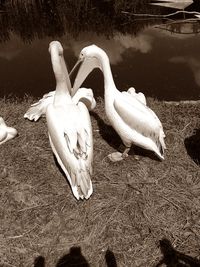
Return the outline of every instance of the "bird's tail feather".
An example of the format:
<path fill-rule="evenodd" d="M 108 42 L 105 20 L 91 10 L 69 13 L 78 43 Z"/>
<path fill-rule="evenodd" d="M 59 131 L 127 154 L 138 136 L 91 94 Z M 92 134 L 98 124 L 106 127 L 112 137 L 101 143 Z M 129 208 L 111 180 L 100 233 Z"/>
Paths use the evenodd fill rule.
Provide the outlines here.
<path fill-rule="evenodd" d="M 28 110 L 24 115 L 24 118 L 29 118 L 27 119 L 32 120 L 37 121 L 40 117 L 45 116 L 46 112 L 46 111 L 48 104 L 53 103 L 53 102 L 55 91 L 50 91 L 50 92 L 44 95 L 43 96 L 38 102 L 32 104 L 30 108 Z"/>
<path fill-rule="evenodd" d="M 78 173 L 71 174 L 72 181 L 76 180 L 75 185 L 72 185 L 72 189 L 73 191 L 73 187 L 77 189 L 79 196 L 82 199 L 88 199 L 91 195 L 93 191 L 92 184 L 90 177 L 90 175 L 88 171 L 81 170 L 81 172 L 76 172 Z"/>
<path fill-rule="evenodd" d="M 164 151 L 166 148 L 165 142 L 164 139 L 165 135 L 163 131 L 160 131 L 159 140 L 158 145 L 159 151 L 162 157 L 163 159 L 164 157 Z"/>
<path fill-rule="evenodd" d="M 37 121 L 42 115 L 43 117 L 43 111 L 39 108 L 37 107 L 39 106 L 31 106 L 28 110 L 24 115 L 24 118 L 29 118 L 27 119 Z"/>

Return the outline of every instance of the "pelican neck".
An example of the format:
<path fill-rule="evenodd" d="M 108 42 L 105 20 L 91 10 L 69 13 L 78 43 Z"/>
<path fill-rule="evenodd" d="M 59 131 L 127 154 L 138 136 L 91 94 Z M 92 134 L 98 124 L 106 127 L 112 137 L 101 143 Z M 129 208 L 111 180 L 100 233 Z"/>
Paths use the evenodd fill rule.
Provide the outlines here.
<path fill-rule="evenodd" d="M 104 94 L 107 95 L 113 94 L 113 90 L 114 91 L 116 90 L 116 86 L 114 82 L 112 73 L 108 56 L 106 54 L 102 54 L 100 58 L 102 70 L 104 78 Z"/>
<path fill-rule="evenodd" d="M 51 53 L 51 60 L 54 73 L 57 83 L 66 83 L 66 84 L 69 88 L 69 85 L 71 90 L 71 84 L 69 78 L 69 77 L 65 63 L 63 55 L 59 55 L 58 50 L 57 52 L 54 48 Z"/>
<path fill-rule="evenodd" d="M 52 50 L 51 53 L 51 57 L 52 65 L 56 81 L 56 91 L 54 99 L 54 103 L 57 104 L 67 103 L 71 102 L 71 97 L 69 89 L 70 91 L 71 89 L 71 84 L 69 79 L 68 74 L 64 60 L 63 55 L 60 56 L 57 50 Z M 69 87 L 70 85 L 70 89 Z"/>

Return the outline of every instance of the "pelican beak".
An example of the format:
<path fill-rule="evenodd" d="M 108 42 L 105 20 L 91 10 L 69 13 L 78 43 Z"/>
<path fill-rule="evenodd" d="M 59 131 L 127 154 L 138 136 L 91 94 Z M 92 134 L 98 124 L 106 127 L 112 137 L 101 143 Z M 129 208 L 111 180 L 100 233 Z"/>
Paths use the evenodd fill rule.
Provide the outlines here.
<path fill-rule="evenodd" d="M 71 96 L 75 95 L 75 94 L 87 77 L 95 68 L 100 68 L 101 70 L 101 67 L 97 58 L 93 57 L 89 57 L 91 58 L 79 58 L 79 59 L 75 65 L 70 73 L 70 76 L 81 62 L 81 65 L 79 69 L 73 85 L 72 92 Z"/>
<path fill-rule="evenodd" d="M 72 73 L 73 74 L 75 70 L 78 66 L 83 60 L 83 58 L 79 58 L 70 72 L 69 76 L 71 77 Z"/>

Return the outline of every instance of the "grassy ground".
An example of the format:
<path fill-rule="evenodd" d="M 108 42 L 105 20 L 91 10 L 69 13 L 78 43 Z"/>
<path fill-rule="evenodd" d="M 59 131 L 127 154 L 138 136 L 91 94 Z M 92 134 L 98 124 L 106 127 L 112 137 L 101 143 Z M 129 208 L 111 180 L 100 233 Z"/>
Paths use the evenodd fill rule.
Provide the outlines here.
<path fill-rule="evenodd" d="M 168 104 L 148 99 L 149 106 L 157 113 L 163 124 L 166 135 L 167 149 L 164 162 L 158 161 L 152 154 L 137 148 L 136 152 L 140 155 L 139 161 L 135 160 L 131 154 L 124 162 L 116 163 L 109 162 L 107 155 L 119 148 L 121 142 L 117 135 L 108 124 L 105 118 L 102 101 L 98 100 L 97 108 L 91 114 L 94 136 L 94 174 L 92 179 L 94 187 L 94 193 L 88 201 L 76 201 L 65 178 L 56 164 L 49 144 L 45 118 L 35 123 L 23 119 L 23 115 L 33 100 L 28 98 L 21 101 L 0 99 L 1 114 L 9 125 L 15 127 L 19 134 L 16 138 L 1 146 L 0 155 L 0 251 L 0 266 L 4 267 L 11 266 L 41 267 L 45 261 L 47 267 L 69 266 L 120 267 L 139 266 L 143 267 L 160 266 L 179 266 L 166 261 L 170 258 L 186 260 L 197 265 L 178 265 L 182 266 L 200 266 L 199 261 L 193 258 L 200 259 L 200 169 L 198 163 L 200 156 L 200 135 L 197 130 L 195 134 L 193 129 L 200 129 L 200 121 L 199 116 L 200 104 Z M 82 265 L 70 265 L 71 258 L 75 262 L 81 259 L 82 254 Z M 163 258 L 166 264 L 158 265 Z"/>

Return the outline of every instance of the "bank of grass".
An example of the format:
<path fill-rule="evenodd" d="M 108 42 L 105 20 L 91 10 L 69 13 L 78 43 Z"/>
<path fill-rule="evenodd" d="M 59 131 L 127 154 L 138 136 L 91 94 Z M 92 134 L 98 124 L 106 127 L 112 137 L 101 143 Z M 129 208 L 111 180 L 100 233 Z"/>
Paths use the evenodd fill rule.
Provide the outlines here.
<path fill-rule="evenodd" d="M 0 230 L 0 266 L 28 266 L 44 266 L 33 262 L 39 256 L 43 256 L 47 267 L 62 266 L 73 266 L 68 263 L 61 265 L 62 257 L 68 254 L 71 248 L 79 247 L 88 264 L 80 266 L 114 266 L 123 267 L 136 266 L 147 267 L 156 266 L 163 257 L 158 243 L 165 238 L 179 251 L 194 258 L 199 258 L 200 240 L 200 168 L 197 163 L 200 156 L 200 145 L 198 133 L 194 134 L 194 129 L 200 129 L 200 104 L 170 104 L 148 99 L 149 106 L 157 113 L 163 124 L 166 135 L 166 142 L 167 148 L 164 161 L 160 162 L 150 153 L 137 149 L 136 152 L 141 156 L 137 162 L 131 154 L 125 161 L 118 163 L 111 163 L 106 156 L 117 149 L 121 142 L 117 135 L 108 124 L 104 114 L 102 101 L 98 100 L 97 107 L 91 115 L 94 137 L 94 173 L 92 179 L 94 190 L 92 197 L 87 201 L 76 201 L 65 178 L 56 164 L 49 144 L 45 118 L 35 123 L 23 119 L 23 114 L 34 100 L 28 97 L 20 101 L 16 99 L 0 99 L 1 115 L 9 125 L 14 127 L 18 130 L 19 136 L 0 147 L 0 215 L 1 219 Z M 106 263 L 106 256 L 115 257 L 116 262 Z M 69 260 L 69 255 L 64 258 Z"/>

